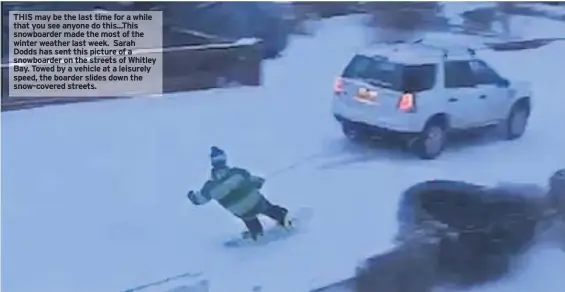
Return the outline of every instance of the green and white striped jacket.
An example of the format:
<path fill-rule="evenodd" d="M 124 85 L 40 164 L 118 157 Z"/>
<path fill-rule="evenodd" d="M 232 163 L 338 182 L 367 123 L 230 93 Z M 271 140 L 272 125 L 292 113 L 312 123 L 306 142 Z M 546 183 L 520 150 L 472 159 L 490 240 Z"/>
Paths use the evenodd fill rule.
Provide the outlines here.
<path fill-rule="evenodd" d="M 265 180 L 256 176 L 252 176 L 248 171 L 240 168 L 226 168 L 219 170 L 213 171 L 212 176 L 204 185 L 200 191 L 189 193 L 189 199 L 196 205 L 202 205 L 207 203 L 211 200 L 215 200 L 223 207 L 236 216 L 243 219 L 252 218 L 256 216 L 263 211 L 265 199 L 259 191 Z"/>

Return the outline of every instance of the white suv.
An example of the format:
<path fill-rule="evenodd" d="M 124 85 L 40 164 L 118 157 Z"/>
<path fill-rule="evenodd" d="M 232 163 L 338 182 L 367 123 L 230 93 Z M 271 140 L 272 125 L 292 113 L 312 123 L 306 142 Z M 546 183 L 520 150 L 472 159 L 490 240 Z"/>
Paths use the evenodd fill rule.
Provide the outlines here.
<path fill-rule="evenodd" d="M 475 56 L 475 51 L 464 47 L 438 46 L 419 41 L 412 43 L 399 43 L 380 47 L 354 56 L 334 85 L 333 112 L 336 119 L 341 123 L 344 134 L 354 140 L 369 138 L 398 138 L 422 159 L 434 159 L 444 150 L 449 131 L 474 129 L 494 125 L 502 125 L 506 139 L 515 139 L 522 136 L 526 128 L 531 109 L 531 88 L 528 83 L 510 81 L 502 77 L 485 62 Z"/>

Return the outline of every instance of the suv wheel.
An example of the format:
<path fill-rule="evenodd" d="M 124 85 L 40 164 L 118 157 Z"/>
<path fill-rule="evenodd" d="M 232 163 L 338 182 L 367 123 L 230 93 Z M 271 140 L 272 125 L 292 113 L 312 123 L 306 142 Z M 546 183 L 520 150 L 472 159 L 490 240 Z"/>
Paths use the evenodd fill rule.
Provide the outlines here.
<path fill-rule="evenodd" d="M 432 122 L 425 127 L 423 132 L 419 134 L 415 141 L 413 145 L 413 151 L 416 155 L 422 159 L 433 159 L 439 156 L 443 151 L 445 147 L 447 139 L 447 133 L 444 125 L 440 123 L 436 122 Z"/>
<path fill-rule="evenodd" d="M 512 108 L 510 113 L 506 121 L 504 131 L 505 129 L 505 137 L 509 140 L 513 140 L 521 137 L 524 133 L 526 129 L 529 117 L 529 111 L 525 106 L 515 105 Z"/>

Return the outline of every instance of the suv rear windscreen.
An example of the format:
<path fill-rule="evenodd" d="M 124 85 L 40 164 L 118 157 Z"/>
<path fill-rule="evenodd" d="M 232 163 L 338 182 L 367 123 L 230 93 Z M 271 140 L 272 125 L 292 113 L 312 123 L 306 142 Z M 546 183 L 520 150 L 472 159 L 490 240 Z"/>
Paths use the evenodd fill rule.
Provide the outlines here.
<path fill-rule="evenodd" d="M 375 57 L 371 57 L 360 55 L 356 55 L 347 66 L 342 75 L 344 78 L 359 79 L 363 80 L 375 86 L 390 89 L 401 92 L 407 91 L 412 92 L 417 92 L 430 89 L 435 85 L 436 67 L 434 64 L 408 65 L 390 62 L 387 59 Z"/>

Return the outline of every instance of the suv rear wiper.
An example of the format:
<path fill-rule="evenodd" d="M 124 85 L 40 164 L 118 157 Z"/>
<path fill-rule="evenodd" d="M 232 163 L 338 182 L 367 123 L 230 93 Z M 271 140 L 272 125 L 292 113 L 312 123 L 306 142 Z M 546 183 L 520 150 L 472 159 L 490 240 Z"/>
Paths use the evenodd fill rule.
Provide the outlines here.
<path fill-rule="evenodd" d="M 376 86 L 385 87 L 390 87 L 391 85 L 390 83 L 382 81 L 383 80 L 370 79 L 366 79 L 365 81 L 372 85 Z"/>

